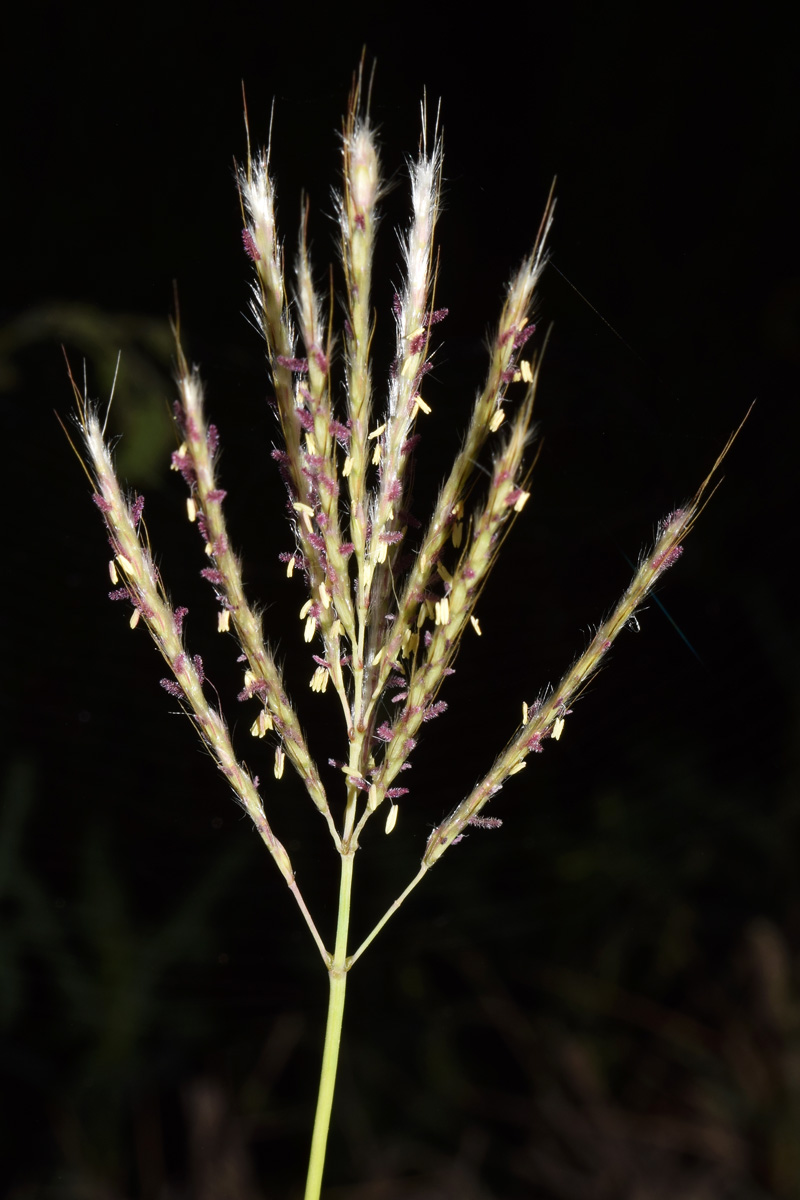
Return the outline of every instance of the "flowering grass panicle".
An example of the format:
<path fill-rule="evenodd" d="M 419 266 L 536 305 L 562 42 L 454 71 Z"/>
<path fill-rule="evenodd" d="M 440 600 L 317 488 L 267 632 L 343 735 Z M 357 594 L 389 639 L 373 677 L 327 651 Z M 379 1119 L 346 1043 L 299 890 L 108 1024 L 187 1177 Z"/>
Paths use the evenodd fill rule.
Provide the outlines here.
<path fill-rule="evenodd" d="M 429 145 L 424 107 L 420 151 L 410 166 L 411 217 L 401 245 L 405 281 L 393 304 L 395 347 L 389 379 L 377 388 L 373 374 L 372 271 L 381 187 L 380 158 L 358 76 L 353 88 L 342 133 L 342 186 L 337 202 L 345 320 L 337 338 L 331 310 L 316 289 L 307 246 L 308 210 L 304 212 L 293 285 L 288 285 L 268 152 L 250 154 L 239 171 L 244 247 L 253 269 L 253 310 L 263 333 L 283 445 L 272 453 L 285 484 L 296 549 L 284 555 L 287 576 L 302 575 L 306 594 L 297 615 L 310 650 L 309 687 L 316 693 L 335 693 L 342 717 L 341 795 L 328 796 L 278 666 L 265 641 L 261 618 L 244 591 L 240 563 L 231 545 L 224 516 L 225 490 L 217 474 L 218 432 L 206 417 L 203 386 L 178 345 L 175 418 L 180 443 L 171 460 L 187 485 L 187 515 L 201 535 L 208 563 L 200 572 L 213 591 L 219 632 L 231 634 L 243 669 L 239 701 L 248 706 L 250 734 L 273 742 L 273 777 L 280 780 L 288 761 L 326 822 L 342 865 L 335 944 L 326 946 L 303 899 L 293 864 L 266 817 L 261 786 L 236 753 L 221 711 L 207 699 L 202 661 L 184 643 L 185 608 L 173 606 L 165 591 L 145 530 L 141 497 L 127 498 L 118 479 L 98 413 L 74 384 L 87 473 L 110 540 L 112 598 L 130 601 L 132 626 L 141 623 L 151 635 L 170 673 L 161 683 L 181 704 L 269 850 L 303 914 L 329 974 L 330 998 L 319 1093 L 306 1188 L 307 1200 L 320 1194 L 349 970 L 406 897 L 470 824 L 495 827 L 500 820 L 483 812 L 486 805 L 549 739 L 557 742 L 575 701 L 645 597 L 680 554 L 713 471 L 690 502 L 665 517 L 622 598 L 557 686 L 523 709 L 520 725 L 484 776 L 429 836 L 418 871 L 361 945 L 351 951 L 348 940 L 354 857 L 363 829 L 380 808 L 390 834 L 408 790 L 401 781 L 424 726 L 447 709 L 440 695 L 467 627 L 481 634 L 475 608 L 504 538 L 529 499 L 526 456 L 540 360 L 527 348 L 536 328 L 531 319 L 553 214 L 551 195 L 531 252 L 511 280 L 490 345 L 486 380 L 475 400 L 465 435 L 424 528 L 418 533 L 410 513 L 410 479 L 420 428 L 432 410 L 423 395 L 437 328 L 448 310 L 435 307 L 436 265 L 434 238 L 440 206 L 442 147 L 437 127 Z M 493 460 L 484 498 L 475 499 L 476 465 L 488 450 Z"/>

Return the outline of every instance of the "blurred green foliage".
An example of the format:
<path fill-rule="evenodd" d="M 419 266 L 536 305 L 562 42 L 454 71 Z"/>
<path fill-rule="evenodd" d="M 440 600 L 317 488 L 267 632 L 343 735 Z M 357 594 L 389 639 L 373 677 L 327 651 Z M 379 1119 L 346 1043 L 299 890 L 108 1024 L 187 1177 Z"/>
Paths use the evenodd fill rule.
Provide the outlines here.
<path fill-rule="evenodd" d="M 0 394 L 12 394 L 25 387 L 26 373 L 21 363 L 64 346 L 79 386 L 85 371 L 93 389 L 98 388 L 102 404 L 114 393 L 110 428 L 121 437 L 118 452 L 118 463 L 123 477 L 140 486 L 156 486 L 163 477 L 164 461 L 175 440 L 171 416 L 173 338 L 168 322 L 140 314 L 108 313 L 92 305 L 73 302 L 48 302 L 23 312 L 0 328 Z M 123 368 L 117 373 L 118 361 Z"/>

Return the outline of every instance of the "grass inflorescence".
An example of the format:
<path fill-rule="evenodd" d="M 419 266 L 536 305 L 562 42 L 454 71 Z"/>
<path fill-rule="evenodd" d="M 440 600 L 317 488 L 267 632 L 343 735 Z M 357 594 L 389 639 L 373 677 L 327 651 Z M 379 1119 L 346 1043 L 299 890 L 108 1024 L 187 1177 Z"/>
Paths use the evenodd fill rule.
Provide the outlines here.
<path fill-rule="evenodd" d="M 380 811 L 390 834 L 408 791 L 402 780 L 423 728 L 447 709 L 441 695 L 467 628 L 481 634 L 475 607 L 506 535 L 529 498 L 531 422 L 540 363 L 532 317 L 554 211 L 551 195 L 532 249 L 511 280 L 489 347 L 489 365 L 461 444 L 426 522 L 418 531 L 410 514 L 410 482 L 420 429 L 430 414 L 424 386 L 445 308 L 436 307 L 435 229 L 440 210 L 442 143 L 437 127 L 429 139 L 425 107 L 419 153 L 410 164 L 411 217 L 401 244 L 405 281 L 393 301 L 394 353 L 388 380 L 377 388 L 373 370 L 372 268 L 382 186 L 378 146 L 358 76 L 351 94 L 342 133 L 342 183 L 336 203 L 344 284 L 342 329 L 334 334 L 334 303 L 317 290 L 308 250 L 308 211 L 304 211 L 293 279 L 289 281 L 277 228 L 275 190 L 268 151 L 248 155 L 238 174 L 244 224 L 242 242 L 253 269 L 253 310 L 264 337 L 283 446 L 272 453 L 286 487 L 295 549 L 283 556 L 287 575 L 303 576 L 306 597 L 298 611 L 298 629 L 309 648 L 309 687 L 336 697 L 342 720 L 341 795 L 329 796 L 262 628 L 262 618 L 247 596 L 225 520 L 225 492 L 217 471 L 219 434 L 207 417 L 200 374 L 187 363 L 178 338 L 175 420 L 180 442 L 171 462 L 187 484 L 187 514 L 203 539 L 207 563 L 200 572 L 213 590 L 219 632 L 232 635 L 242 670 L 240 702 L 248 707 L 250 734 L 273 743 L 272 776 L 278 781 L 289 764 L 327 824 L 342 866 L 335 945 L 327 947 L 304 901 L 289 854 L 272 829 L 261 794 L 270 791 L 243 765 L 218 703 L 210 701 L 202 662 L 184 643 L 185 609 L 168 598 L 145 531 L 142 497 L 126 495 L 117 475 L 98 411 L 75 386 L 86 467 L 111 546 L 111 597 L 131 603 L 131 624 L 147 627 L 168 669 L 162 685 L 182 706 L 270 852 L 302 912 L 330 977 L 330 1002 L 306 1197 L 315 1200 L 320 1192 L 349 970 L 413 888 L 471 824 L 495 828 L 500 820 L 484 811 L 489 802 L 548 740 L 557 742 L 577 698 L 647 595 L 680 555 L 719 459 L 693 499 L 666 516 L 617 605 L 555 687 L 522 710 L 519 726 L 475 787 L 430 834 L 416 874 L 360 946 L 350 950 L 348 936 L 354 857 L 364 827 Z M 476 499 L 476 464 L 488 451 L 492 462 L 482 499 Z"/>

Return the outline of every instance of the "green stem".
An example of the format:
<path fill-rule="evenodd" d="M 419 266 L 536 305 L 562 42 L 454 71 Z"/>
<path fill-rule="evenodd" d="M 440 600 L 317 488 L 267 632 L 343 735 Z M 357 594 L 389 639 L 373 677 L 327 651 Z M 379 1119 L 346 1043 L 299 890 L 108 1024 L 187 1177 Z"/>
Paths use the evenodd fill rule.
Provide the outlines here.
<path fill-rule="evenodd" d="M 354 856 L 354 848 L 349 847 L 342 855 L 342 862 L 335 948 L 329 970 L 330 991 L 326 1029 L 317 1106 L 314 1125 L 305 1194 L 305 1200 L 319 1200 L 321 1189 L 340 1047 L 348 967 L 347 949 Z"/>

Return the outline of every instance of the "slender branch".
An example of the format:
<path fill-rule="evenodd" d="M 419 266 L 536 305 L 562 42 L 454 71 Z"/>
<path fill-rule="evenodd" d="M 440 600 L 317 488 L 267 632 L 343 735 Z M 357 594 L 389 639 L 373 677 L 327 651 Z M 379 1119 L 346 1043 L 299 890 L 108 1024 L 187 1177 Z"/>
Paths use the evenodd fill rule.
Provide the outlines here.
<path fill-rule="evenodd" d="M 415 877 L 387 910 L 386 912 L 367 937 L 358 948 L 347 960 L 347 968 L 350 969 L 381 931 L 390 919 L 428 871 L 428 865 L 423 863 Z"/>
<path fill-rule="evenodd" d="M 294 897 L 319 950 L 326 968 L 330 969 L 333 959 L 331 953 L 327 950 L 307 907 L 304 899 L 296 881 L 292 880 L 288 885 Z"/>

